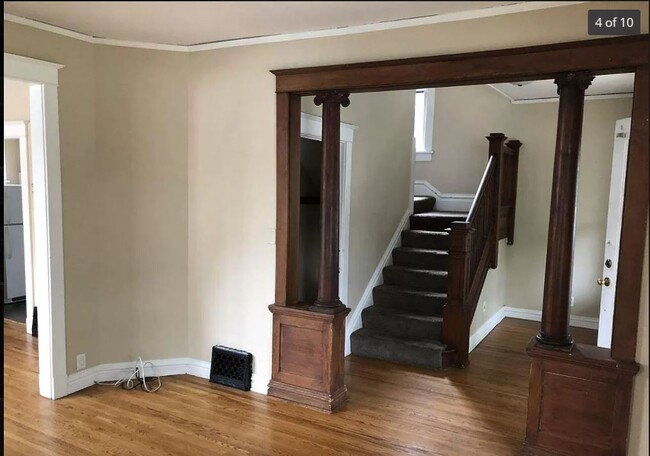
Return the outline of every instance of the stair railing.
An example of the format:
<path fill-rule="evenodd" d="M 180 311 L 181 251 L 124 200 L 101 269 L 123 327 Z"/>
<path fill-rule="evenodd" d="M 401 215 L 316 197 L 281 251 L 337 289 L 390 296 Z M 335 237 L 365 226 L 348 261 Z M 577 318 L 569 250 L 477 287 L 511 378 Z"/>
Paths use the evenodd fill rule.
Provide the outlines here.
<path fill-rule="evenodd" d="M 513 241 L 518 161 L 518 155 L 521 142 L 514 140 L 506 142 L 506 136 L 501 133 L 491 133 L 487 138 L 489 142 L 489 159 L 470 210 L 465 221 L 451 223 L 447 299 L 443 315 L 442 341 L 456 350 L 456 364 L 462 366 L 468 364 L 470 327 L 488 270 L 496 268 L 498 264 L 498 244 L 500 239 L 507 238 L 510 245 Z"/>

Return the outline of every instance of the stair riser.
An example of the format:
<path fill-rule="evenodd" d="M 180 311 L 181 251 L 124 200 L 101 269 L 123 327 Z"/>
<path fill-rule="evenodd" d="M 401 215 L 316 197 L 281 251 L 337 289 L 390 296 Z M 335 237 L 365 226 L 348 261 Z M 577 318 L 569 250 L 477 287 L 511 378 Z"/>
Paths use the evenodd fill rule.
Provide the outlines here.
<path fill-rule="evenodd" d="M 425 368 L 434 369 L 438 369 L 442 368 L 442 352 L 438 350 L 407 346 L 391 341 L 378 341 L 372 338 L 359 337 L 352 333 L 351 342 L 351 349 L 354 354 L 382 360 L 413 365 Z"/>
<path fill-rule="evenodd" d="M 465 219 L 461 217 L 457 218 L 441 217 L 437 218 L 431 217 L 413 217 L 413 215 L 410 219 L 410 230 L 442 231 L 450 227 L 452 222 L 457 221 L 462 221 Z"/>
<path fill-rule="evenodd" d="M 393 264 L 402 266 L 415 267 L 413 268 L 436 270 L 447 270 L 448 266 L 448 255 L 422 252 L 406 252 L 398 250 L 392 251 Z"/>
<path fill-rule="evenodd" d="M 402 246 L 405 247 L 438 250 L 449 250 L 449 235 L 439 235 L 418 233 L 407 231 L 403 231 L 401 235 Z"/>
<path fill-rule="evenodd" d="M 414 201 L 414 213 L 417 214 L 422 213 L 434 211 L 433 210 L 436 200 L 432 197 L 424 200 Z"/>
<path fill-rule="evenodd" d="M 421 315 L 426 315 L 441 316 L 445 302 L 445 298 L 432 297 L 428 297 L 387 292 L 376 289 L 373 292 L 373 304 L 380 307 L 396 309 L 409 313 L 413 313 Z"/>
<path fill-rule="evenodd" d="M 411 339 L 434 340 L 439 340 L 441 331 L 441 322 L 424 321 L 403 317 L 399 317 L 373 314 L 364 311 L 362 318 L 363 327 L 384 334 L 397 337 L 407 337 Z"/>
<path fill-rule="evenodd" d="M 384 269 L 383 273 L 384 283 L 391 285 L 396 285 L 404 287 L 437 292 L 446 293 L 447 285 L 447 276 L 443 275 L 437 275 L 405 270 L 400 270 Z"/>

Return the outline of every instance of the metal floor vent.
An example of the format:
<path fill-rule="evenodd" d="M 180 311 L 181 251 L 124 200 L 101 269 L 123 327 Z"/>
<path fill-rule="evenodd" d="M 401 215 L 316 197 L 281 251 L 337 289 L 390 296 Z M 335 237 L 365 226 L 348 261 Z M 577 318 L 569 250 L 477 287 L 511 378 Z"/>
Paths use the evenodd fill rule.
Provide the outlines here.
<path fill-rule="evenodd" d="M 213 346 L 210 376 L 210 382 L 217 383 L 243 390 L 248 392 L 251 386 L 252 366 L 252 354 L 242 351 L 218 345 Z"/>

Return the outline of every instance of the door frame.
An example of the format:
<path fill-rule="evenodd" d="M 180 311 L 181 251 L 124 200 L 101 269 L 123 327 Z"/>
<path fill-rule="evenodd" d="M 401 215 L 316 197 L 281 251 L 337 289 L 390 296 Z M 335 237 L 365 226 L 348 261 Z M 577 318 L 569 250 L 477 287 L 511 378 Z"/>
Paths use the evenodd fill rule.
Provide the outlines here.
<path fill-rule="evenodd" d="M 28 135 L 29 121 L 8 121 L 4 123 L 4 139 L 15 139 L 19 141 L 21 182 L 21 196 L 22 202 L 24 247 L 25 277 L 26 317 L 25 323 L 27 333 L 32 335 L 32 323 L 34 303 L 33 268 L 32 222 L 31 217 L 31 209 L 33 206 L 31 199 L 31 192 L 32 184 Z"/>
<path fill-rule="evenodd" d="M 340 300 L 347 305 L 348 301 L 349 275 L 349 236 L 351 189 L 352 151 L 354 132 L 358 127 L 354 125 L 341 122 L 340 127 L 341 156 L 340 165 L 340 191 L 341 199 L 339 229 L 339 288 Z M 301 112 L 301 118 L 300 137 L 304 138 L 322 141 L 322 117 Z"/>
<path fill-rule="evenodd" d="M 32 163 L 34 227 L 34 301 L 38 307 L 39 394 L 47 398 L 56 399 L 67 395 L 67 376 L 65 330 L 64 275 L 61 174 L 59 136 L 58 103 L 58 72 L 64 65 L 12 54 L 4 53 L 4 78 L 30 83 L 30 134 Z"/>

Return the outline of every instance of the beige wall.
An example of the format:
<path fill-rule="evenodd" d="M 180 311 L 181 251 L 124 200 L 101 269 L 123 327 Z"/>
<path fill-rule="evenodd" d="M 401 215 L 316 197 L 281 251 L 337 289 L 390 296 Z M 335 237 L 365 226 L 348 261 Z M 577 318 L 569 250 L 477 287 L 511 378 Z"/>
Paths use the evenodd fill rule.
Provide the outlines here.
<path fill-rule="evenodd" d="M 3 81 L 3 101 L 4 121 L 29 121 L 29 85 L 23 82 L 4 78 Z"/>
<path fill-rule="evenodd" d="M 484 137 L 491 132 L 502 132 L 523 142 L 520 155 L 517 211 L 514 246 L 505 246 L 501 253 L 504 257 L 497 271 L 490 271 L 489 280 L 496 275 L 507 281 L 507 294 L 486 295 L 488 310 L 493 299 L 499 297 L 504 306 L 541 310 L 556 129 L 558 102 L 513 105 L 503 96 L 487 85 L 437 89 L 434 132 L 434 154 L 432 162 L 415 162 L 415 178 L 429 182 L 441 191 L 455 193 L 475 192 L 487 161 L 488 142 Z M 573 286 L 574 304 L 572 315 L 599 317 L 600 288 L 594 282 L 600 275 L 602 267 L 615 121 L 631 115 L 631 99 L 587 100 L 585 107 L 578 198 L 578 208 Z M 483 320 L 479 305 L 474 323 Z M 484 293 L 491 288 L 487 284 Z"/>
<path fill-rule="evenodd" d="M 385 250 L 409 206 L 409 194 L 414 113 L 414 91 L 395 91 L 393 92 L 354 94 L 350 96 L 350 106 L 341 110 L 341 121 L 356 126 L 352 151 L 350 208 L 349 281 L 348 306 L 355 309 Z M 302 111 L 320 116 L 320 108 L 313 105 L 313 97 L 302 97 Z"/>
<path fill-rule="evenodd" d="M 513 113 L 512 104 L 504 97 L 488 86 L 467 86 L 435 89 L 434 125 L 433 130 L 433 147 L 434 153 L 430 162 L 416 162 L 414 170 L 416 180 L 423 180 L 432 184 L 440 191 L 446 193 L 475 193 L 488 160 L 488 143 L 485 137 L 492 132 L 501 132 L 510 134 L 506 129 L 511 125 Z"/>
<path fill-rule="evenodd" d="M 13 139 L 4 139 L 4 184 L 20 184 L 20 141 L 12 138 Z"/>
<path fill-rule="evenodd" d="M 509 285 L 508 278 L 508 254 L 511 247 L 507 245 L 506 239 L 499 241 L 498 269 L 489 269 L 480 295 L 470 329 L 470 334 L 474 334 L 477 330 L 502 308 L 506 305 L 506 292 Z"/>
<path fill-rule="evenodd" d="M 270 375 L 271 316 L 266 307 L 274 298 L 275 158 L 275 96 L 272 69 L 456 53 L 588 39 L 585 24 L 587 11 L 594 4 L 581 4 L 532 12 L 338 37 L 305 40 L 202 52 L 186 55 L 115 48 L 106 49 L 12 23 L 4 22 L 5 51 L 67 65 L 60 73 L 59 100 L 62 165 L 68 369 L 72 372 L 75 353 L 86 351 L 89 365 L 132 359 L 136 353 L 146 357 L 173 357 L 183 353 L 209 360 L 209 343 L 221 343 L 253 351 L 256 376 Z M 648 33 L 648 6 L 638 2 L 598 4 L 599 8 L 641 8 L 643 33 Z M 133 320 L 145 323 L 142 339 L 132 338 Z M 187 189 L 186 207 L 160 182 L 182 192 Z M 185 138 L 188 152 L 171 153 Z M 641 420 L 633 422 L 633 432 L 640 432 Z M 97 73 L 96 67 L 108 72 L 115 80 Z M 186 183 L 177 175 L 187 166 Z M 646 388 L 636 400 L 648 400 Z M 187 105 L 182 102 L 182 93 L 188 93 Z M 183 262 L 188 261 L 187 274 L 183 275 Z M 169 249 L 170 258 L 157 250 Z M 170 299 L 162 293 L 173 288 Z M 188 338 L 188 326 L 196 332 Z M 182 316 L 182 309 L 187 309 L 187 321 Z"/>
<path fill-rule="evenodd" d="M 66 65 L 59 73 L 59 116 L 62 184 L 67 362 L 69 374 L 75 371 L 75 354 L 86 353 L 88 366 L 136 359 L 138 355 L 151 359 L 185 355 L 187 345 L 187 54 L 98 46 L 12 23 L 4 22 L 4 51 Z"/>
<path fill-rule="evenodd" d="M 516 307 L 540 310 L 543 289 L 556 130 L 558 103 L 515 105 L 511 136 L 521 140 L 523 144 L 520 155 L 514 246 L 508 247 L 508 281 L 506 305 Z M 572 314 L 589 317 L 599 317 L 600 289 L 595 282 L 602 272 L 603 257 L 615 121 L 631 115 L 631 99 L 589 100 L 585 104 L 579 175 L 573 283 L 574 306 L 571 310 Z"/>
<path fill-rule="evenodd" d="M 256 360 L 255 373 L 265 377 L 270 374 L 271 316 L 265 307 L 273 301 L 274 251 L 272 231 L 275 225 L 275 105 L 273 69 L 485 50 L 496 48 L 588 39 L 584 25 L 589 4 L 457 23 L 449 23 L 340 37 L 315 39 L 194 53 L 190 55 L 189 148 L 189 301 L 190 355 L 209 360 L 209 345 L 217 342 L 253 351 Z M 648 8 L 637 3 L 631 6 L 644 8 L 645 16 Z M 229 218 L 219 217 L 223 213 L 234 214 Z"/>

